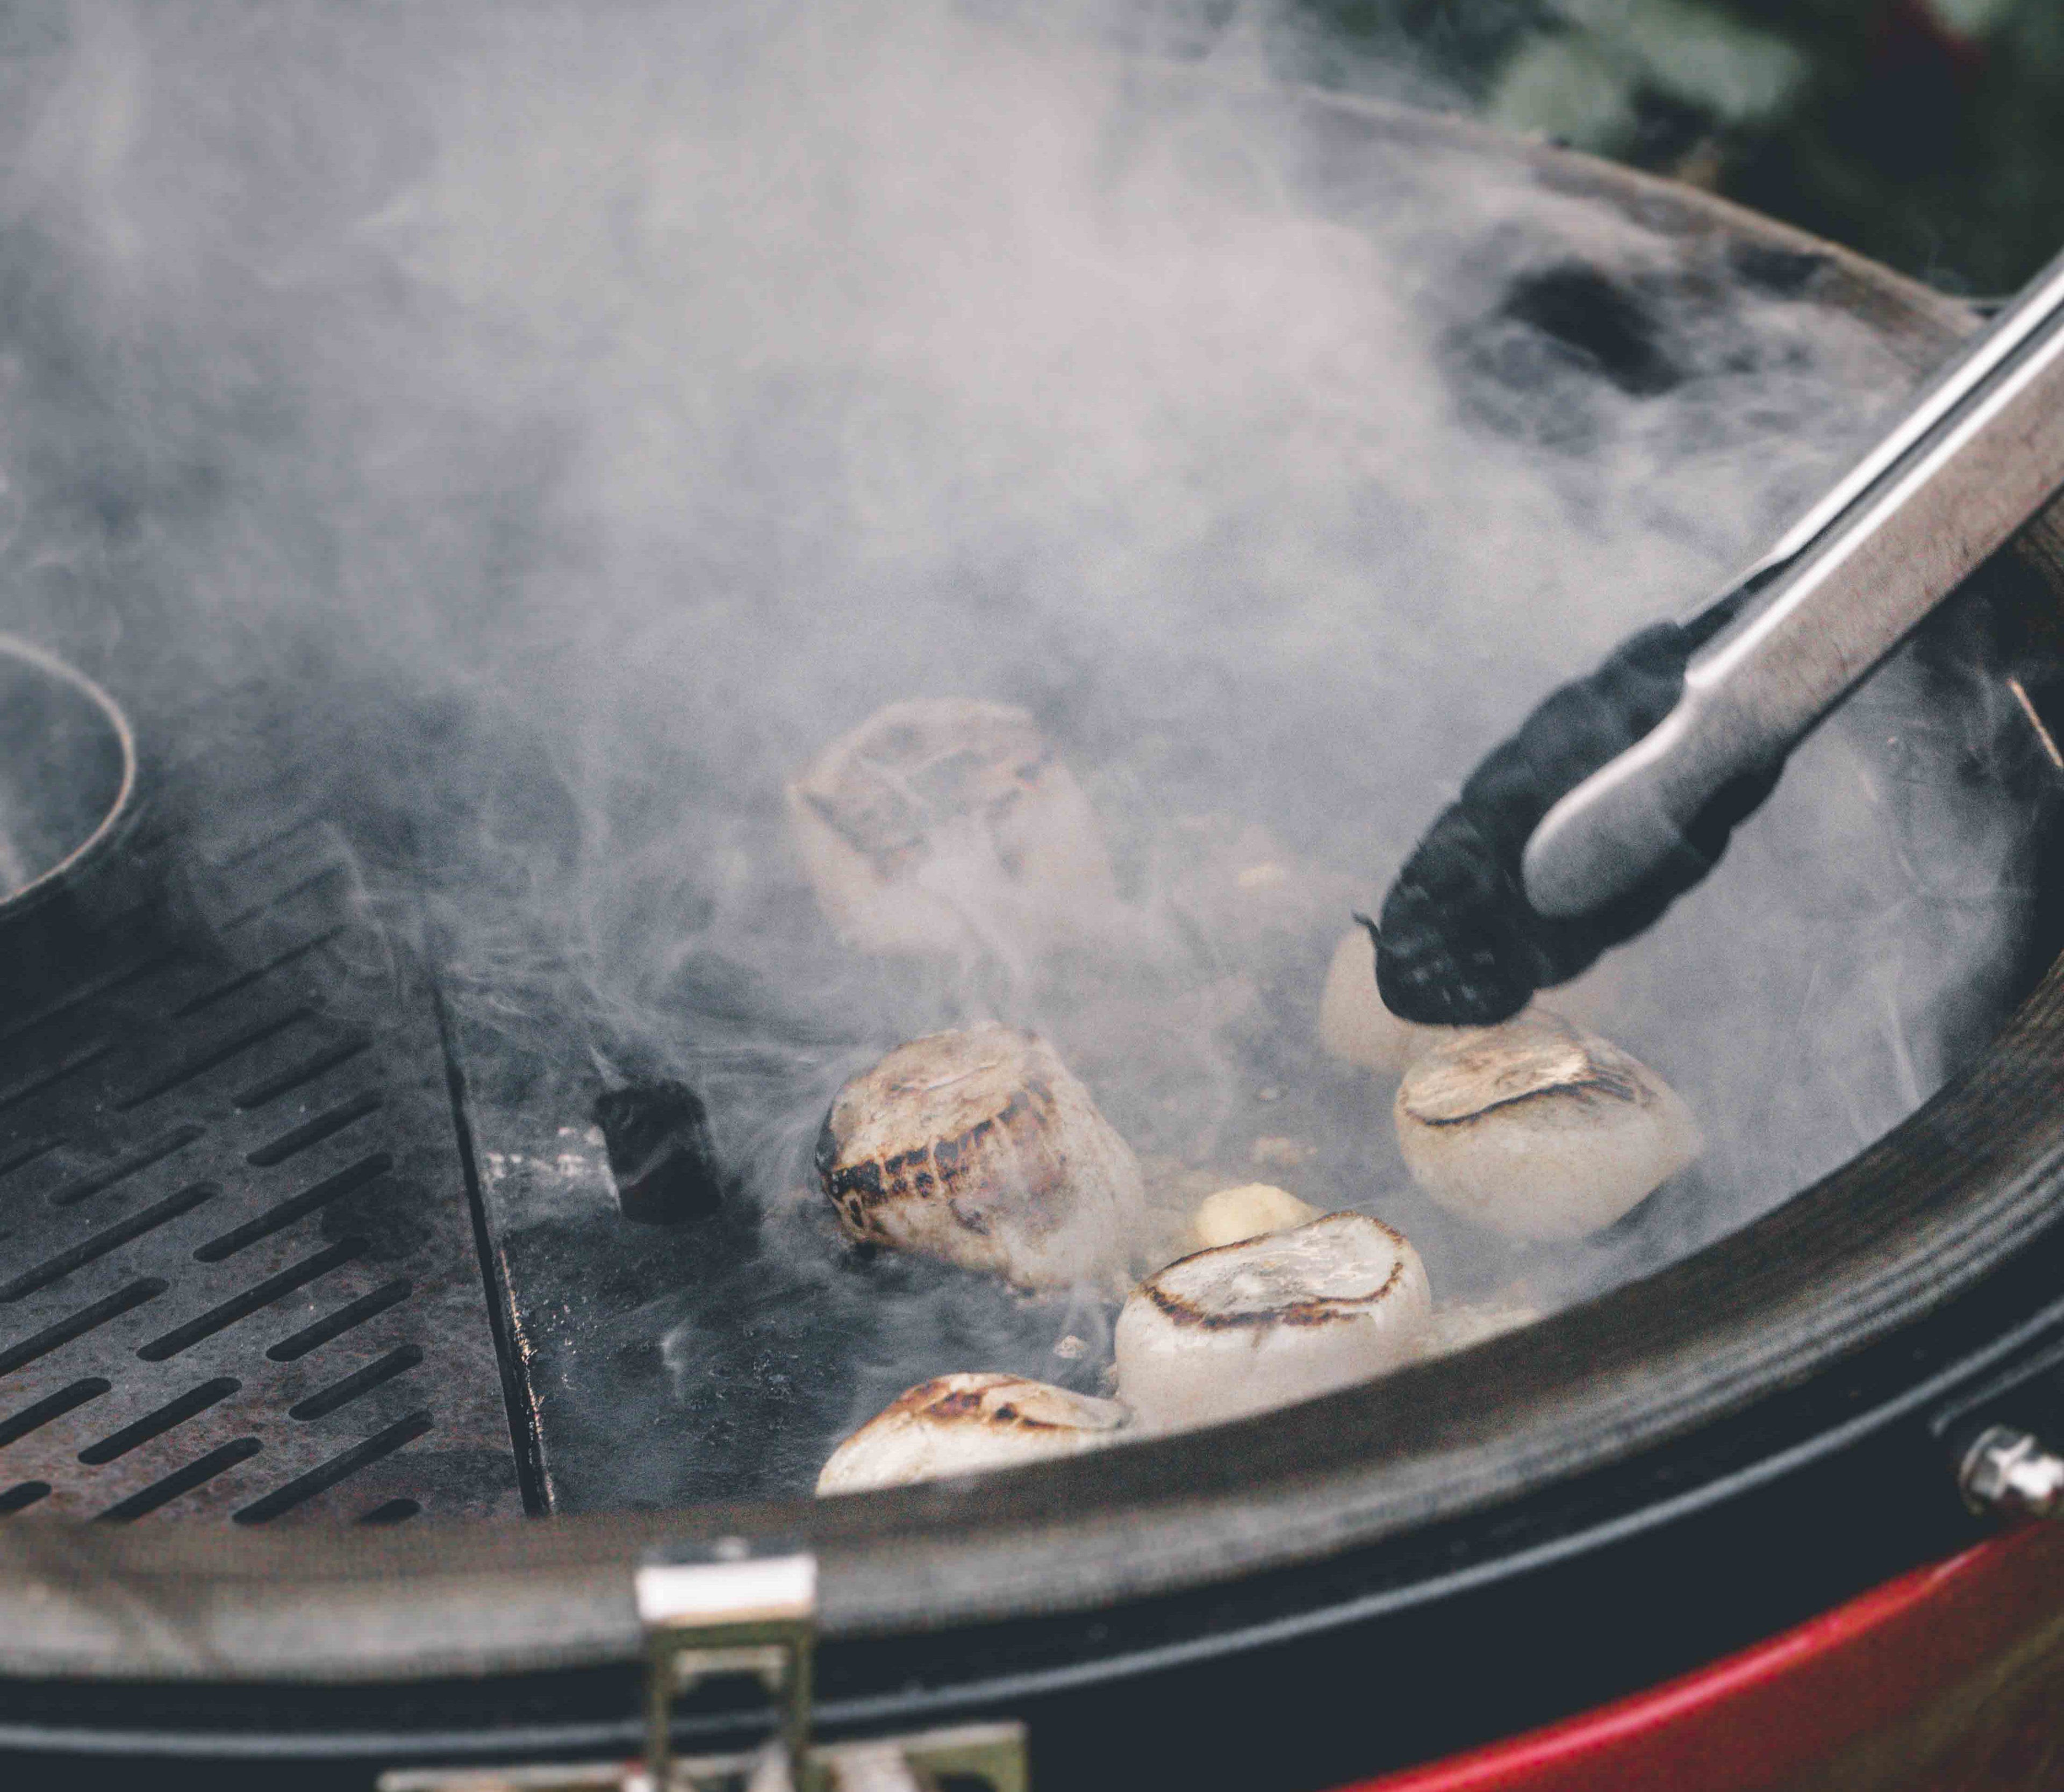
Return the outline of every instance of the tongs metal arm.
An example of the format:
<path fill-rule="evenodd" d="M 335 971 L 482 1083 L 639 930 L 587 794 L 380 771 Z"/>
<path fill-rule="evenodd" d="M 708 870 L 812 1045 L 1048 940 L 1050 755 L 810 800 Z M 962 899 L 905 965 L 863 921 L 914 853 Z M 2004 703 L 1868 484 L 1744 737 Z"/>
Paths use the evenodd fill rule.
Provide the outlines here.
<path fill-rule="evenodd" d="M 1635 888 L 1663 860 L 1708 801 L 1739 775 L 1780 761 L 1945 598 L 2064 486 L 2064 256 L 2058 256 L 1915 401 L 1893 429 L 1718 601 L 1740 606 L 1731 622 L 1687 662 L 1681 698 L 1660 724 L 1555 803 L 1529 840 L 1522 863 L 1526 899 L 1541 916 L 1562 919 L 1588 914 Z"/>

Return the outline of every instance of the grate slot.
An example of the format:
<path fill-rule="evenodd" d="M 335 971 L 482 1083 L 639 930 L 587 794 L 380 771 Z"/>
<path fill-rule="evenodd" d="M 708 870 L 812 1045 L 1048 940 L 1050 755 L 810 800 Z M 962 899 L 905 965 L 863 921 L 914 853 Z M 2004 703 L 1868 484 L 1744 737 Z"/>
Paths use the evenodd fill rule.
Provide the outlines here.
<path fill-rule="evenodd" d="M 348 930 L 341 923 L 280 952 L 268 961 L 204 990 L 171 1011 L 173 1019 L 185 1019 L 225 999 L 336 940 Z"/>
<path fill-rule="evenodd" d="M 35 1504 L 47 1496 L 52 1490 L 49 1483 L 40 1480 L 30 1480 L 18 1484 L 0 1494 L 0 1516 L 11 1515 Z"/>
<path fill-rule="evenodd" d="M 220 856 L 213 856 L 212 861 L 217 872 L 226 872 L 244 865 L 317 825 L 320 819 L 319 814 L 308 813 L 282 828 L 246 840 Z"/>
<path fill-rule="evenodd" d="M 266 1354 L 272 1361 L 293 1361 L 409 1298 L 413 1285 L 405 1278 L 386 1283 L 271 1347 Z"/>
<path fill-rule="evenodd" d="M 220 1262 L 260 1239 L 281 1230 L 321 1207 L 375 1181 L 393 1167 L 392 1155 L 384 1151 L 367 1157 L 197 1247 L 194 1258 L 205 1262 Z"/>
<path fill-rule="evenodd" d="M 9 1374 L 166 1292 L 168 1283 L 159 1277 L 146 1277 L 131 1282 L 119 1291 L 57 1322 L 18 1343 L 0 1351 L 0 1375 Z"/>
<path fill-rule="evenodd" d="M 422 1509 L 419 1501 L 402 1497 L 390 1500 L 362 1515 L 356 1522 L 363 1526 L 381 1526 L 401 1522 L 419 1515 Z"/>
<path fill-rule="evenodd" d="M 367 1091 L 345 1104 L 321 1113 L 248 1154 L 246 1162 L 255 1168 L 273 1167 L 381 1109 L 385 1097 L 378 1091 Z"/>
<path fill-rule="evenodd" d="M 105 973 L 71 989 L 69 993 L 0 1030 L 0 1045 L 4 1045 L 44 1025 L 75 1010 L 124 985 L 170 966 L 185 955 L 176 948 L 163 948 L 135 956 Z"/>
<path fill-rule="evenodd" d="M 113 1164 L 62 1186 L 48 1198 L 51 1206 L 62 1208 L 80 1202 L 156 1164 L 204 1136 L 206 1128 L 189 1123 L 175 1129 Z"/>
<path fill-rule="evenodd" d="M 222 922 L 218 932 L 227 933 L 316 889 L 345 872 L 349 868 L 342 862 L 334 860 L 281 890 L 260 900 Z"/>
<path fill-rule="evenodd" d="M 191 1184 L 50 1258 L 0 1287 L 0 1303 L 10 1303 L 55 1282 L 83 1266 L 108 1254 L 127 1243 L 200 1206 L 220 1193 L 220 1184 L 205 1181 Z"/>
<path fill-rule="evenodd" d="M 233 1522 L 253 1525 L 274 1519 L 394 1452 L 432 1429 L 433 1422 L 428 1410 L 417 1410 L 364 1441 L 233 1513 Z"/>
<path fill-rule="evenodd" d="M 35 1162 L 66 1142 L 61 1136 L 51 1136 L 26 1143 L 8 1155 L 0 1158 L 0 1177 L 3 1177 Z"/>
<path fill-rule="evenodd" d="M 340 1041 L 271 1077 L 252 1085 L 232 1097 L 236 1107 L 246 1111 L 260 1107 L 353 1058 L 369 1048 L 371 1040 L 361 1035 Z"/>
<path fill-rule="evenodd" d="M 0 1423 L 0 1448 L 10 1444 L 111 1391 L 111 1384 L 105 1377 L 84 1378 L 32 1404 Z"/>
<path fill-rule="evenodd" d="M 246 1436 L 231 1441 L 99 1513 L 100 1521 L 127 1522 L 146 1516 L 223 1472 L 260 1453 L 263 1447 L 257 1437 Z"/>
<path fill-rule="evenodd" d="M 304 1005 L 264 1020 L 179 1062 L 115 1103 L 116 1111 L 127 1112 L 195 1080 L 254 1046 L 308 1019 L 313 1012 Z"/>
<path fill-rule="evenodd" d="M 14 1106 L 46 1091 L 60 1081 L 109 1054 L 114 1049 L 111 1041 L 96 1039 L 79 1048 L 54 1065 L 0 1092 L 0 1110 Z"/>
<path fill-rule="evenodd" d="M 424 1352 L 413 1343 L 397 1348 L 379 1359 L 297 1403 L 289 1409 L 291 1417 L 304 1422 L 328 1415 L 365 1393 L 415 1368 L 423 1361 Z"/>
<path fill-rule="evenodd" d="M 140 1347 L 136 1354 L 146 1362 L 163 1362 L 252 1315 L 284 1295 L 296 1290 L 357 1257 L 364 1250 L 366 1240 L 354 1236 L 341 1241 L 321 1252 L 256 1284 L 252 1287 Z"/>
<path fill-rule="evenodd" d="M 219 1377 L 203 1383 L 79 1452 L 78 1460 L 91 1466 L 103 1466 L 171 1429 L 241 1389 L 242 1383 L 233 1377 Z"/>

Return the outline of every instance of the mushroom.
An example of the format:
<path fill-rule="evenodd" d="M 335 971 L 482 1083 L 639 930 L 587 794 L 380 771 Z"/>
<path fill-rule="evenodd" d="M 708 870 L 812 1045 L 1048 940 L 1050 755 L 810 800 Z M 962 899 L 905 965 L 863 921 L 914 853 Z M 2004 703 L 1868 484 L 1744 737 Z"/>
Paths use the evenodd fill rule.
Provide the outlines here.
<path fill-rule="evenodd" d="M 841 1443 L 825 1463 L 815 1487 L 818 1496 L 910 1484 L 954 1475 L 975 1473 L 1097 1448 L 1115 1441 L 1130 1416 L 1119 1402 L 1077 1394 L 1049 1384 L 996 1372 L 959 1372 L 934 1378 L 907 1391 Z"/>
<path fill-rule="evenodd" d="M 1428 1050 L 1407 1069 L 1393 1104 L 1398 1139 L 1408 1167 L 1422 1190 L 1447 1210 L 1515 1239 L 1574 1239 L 1613 1223 L 1695 1158 L 1701 1146 L 1697 1127 L 1683 1100 L 1655 1073 L 1609 1042 L 1537 1008 L 1494 1028 L 1466 1030 Z"/>
<path fill-rule="evenodd" d="M 1119 908 L 1109 856 L 1088 799 L 1027 712 L 1014 707 L 961 698 L 936 698 L 892 703 L 825 748 L 786 790 L 795 843 L 824 914 L 843 938 L 862 948 L 886 954 L 927 956 L 990 951 L 1009 960 L 1103 930 Z"/>
<path fill-rule="evenodd" d="M 1369 933 L 1359 928 L 1341 937 L 1331 959 L 1320 1000 L 1318 1029 L 1323 1048 L 1335 1058 L 1388 1075 L 1400 1075 L 1420 1054 L 1453 1036 L 1457 1029 L 1409 1021 L 1393 1013 L 1382 1001 L 1376 983 L 1374 943 Z"/>
<path fill-rule="evenodd" d="M 1264 1183 L 1252 1183 L 1217 1190 L 1201 1202 L 1192 1218 L 1191 1230 L 1199 1246 L 1208 1248 L 1239 1242 L 1245 1239 L 1300 1226 L 1320 1217 L 1320 1212 L 1284 1189 Z"/>
<path fill-rule="evenodd" d="M 1329 1214 L 1293 1229 L 1200 1251 L 1173 1263 L 1140 1284 L 1121 1309 L 1114 1337 L 1119 1391 L 1143 1428 L 1166 1431 L 1209 1424 L 1283 1405 L 1366 1379 L 1413 1359 L 1432 1313 L 1431 1295 L 1424 1266 L 1409 1242 L 1389 1226 L 1357 1213 Z"/>
<path fill-rule="evenodd" d="M 1145 1189 L 1135 1157 L 1046 1040 L 995 1022 L 924 1037 L 904 1045 L 839 1089 L 820 1133 L 815 1162 L 822 1187 L 849 1239 L 933 1255 L 965 1268 L 995 1272 L 1027 1291 L 1086 1287 L 1119 1275 L 1145 1216 Z"/>

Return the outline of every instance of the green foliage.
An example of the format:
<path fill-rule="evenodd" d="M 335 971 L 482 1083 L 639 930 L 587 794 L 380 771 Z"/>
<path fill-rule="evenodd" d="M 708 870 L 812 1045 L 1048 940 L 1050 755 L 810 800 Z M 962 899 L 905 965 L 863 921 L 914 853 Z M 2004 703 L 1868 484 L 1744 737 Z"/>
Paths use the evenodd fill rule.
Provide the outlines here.
<path fill-rule="evenodd" d="M 1298 0 L 1304 15 L 1338 39 L 1377 53 L 1406 53 L 1435 70 L 1496 122 L 1716 186 L 1722 191 L 1948 287 L 1973 292 L 2010 291 L 2064 244 L 2064 6 L 2054 0 Z"/>

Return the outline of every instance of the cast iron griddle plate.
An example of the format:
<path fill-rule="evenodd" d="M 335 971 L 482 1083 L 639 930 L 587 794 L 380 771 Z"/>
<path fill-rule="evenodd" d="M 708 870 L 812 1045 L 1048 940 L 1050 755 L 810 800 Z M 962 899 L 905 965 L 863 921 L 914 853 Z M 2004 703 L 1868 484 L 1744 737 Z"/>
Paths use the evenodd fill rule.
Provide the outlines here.
<path fill-rule="evenodd" d="M 397 1520 L 417 1514 L 478 1516 L 522 1510 L 431 993 L 353 910 L 351 867 L 325 828 L 309 825 L 187 879 L 201 915 L 180 927 L 158 905 L 112 924 L 29 1001 L 0 1006 L 0 1511 L 111 1519 Z"/>
<path fill-rule="evenodd" d="M 454 1029 L 478 1159 L 490 1256 L 521 1374 L 519 1392 L 546 1505 L 555 1512 L 664 1509 L 717 1500 L 808 1495 L 828 1452 L 858 1421 L 917 1381 L 970 1362 L 1096 1391 L 1100 1358 L 1056 1356 L 1052 1347 L 1070 1324 L 1094 1325 L 1062 1301 L 1021 1298 L 992 1279 L 897 1253 L 854 1253 L 838 1241 L 812 1190 L 790 1213 L 761 1216 L 735 1194 L 718 1214 L 664 1227 L 620 1217 L 602 1138 L 589 1119 L 599 1085 L 591 1073 L 542 1057 L 462 1020 Z"/>

